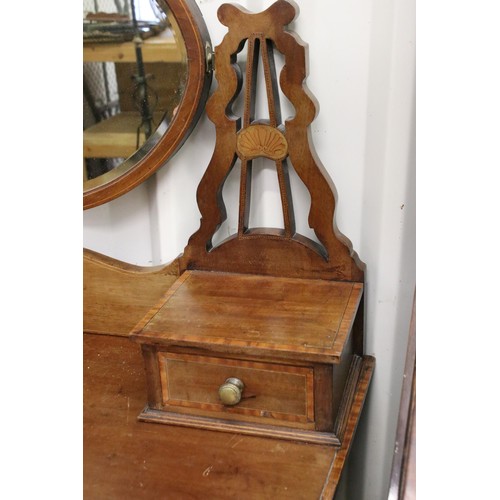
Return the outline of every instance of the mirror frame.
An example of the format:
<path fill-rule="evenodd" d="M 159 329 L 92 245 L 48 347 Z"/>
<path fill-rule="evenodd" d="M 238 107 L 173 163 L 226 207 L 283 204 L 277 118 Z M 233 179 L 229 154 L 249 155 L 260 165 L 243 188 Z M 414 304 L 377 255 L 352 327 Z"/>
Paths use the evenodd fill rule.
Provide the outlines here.
<path fill-rule="evenodd" d="M 89 209 L 110 201 L 126 193 L 143 182 L 164 165 L 167 160 L 175 154 L 185 141 L 194 128 L 204 109 L 209 92 L 212 79 L 211 61 L 212 47 L 207 27 L 200 10 L 195 0 L 159 0 L 159 4 L 164 3 L 175 19 L 179 28 L 180 34 L 184 42 L 187 58 L 187 77 L 186 86 L 177 113 L 162 135 L 162 122 L 157 130 L 139 150 L 117 167 L 124 170 L 122 174 L 102 184 L 83 191 L 83 209 Z"/>

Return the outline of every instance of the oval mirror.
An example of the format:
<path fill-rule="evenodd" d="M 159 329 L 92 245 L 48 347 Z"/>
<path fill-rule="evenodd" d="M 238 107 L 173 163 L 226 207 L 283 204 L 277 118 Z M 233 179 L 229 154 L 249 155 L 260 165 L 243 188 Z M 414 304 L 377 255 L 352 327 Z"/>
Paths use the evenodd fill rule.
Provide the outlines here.
<path fill-rule="evenodd" d="M 193 129 L 203 110 L 209 91 L 212 76 L 209 59 L 212 49 L 207 29 L 200 11 L 194 0 L 84 0 L 83 41 L 83 209 L 91 208 L 121 196 L 148 178 L 178 150 Z"/>

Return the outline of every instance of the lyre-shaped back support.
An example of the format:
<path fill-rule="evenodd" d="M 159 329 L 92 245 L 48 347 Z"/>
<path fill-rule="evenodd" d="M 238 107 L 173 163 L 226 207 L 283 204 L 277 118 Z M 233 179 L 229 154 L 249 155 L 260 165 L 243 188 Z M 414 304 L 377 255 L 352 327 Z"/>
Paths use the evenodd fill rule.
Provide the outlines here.
<path fill-rule="evenodd" d="M 316 107 L 304 84 L 306 77 L 306 47 L 294 33 L 286 30 L 286 26 L 295 18 L 297 11 L 291 1 L 279 0 L 263 12 L 255 14 L 233 4 L 223 4 L 218 11 L 219 20 L 228 28 L 228 32 L 219 46 L 215 50 L 215 76 L 219 86 L 207 103 L 207 114 L 216 127 L 216 144 L 212 158 L 198 188 L 197 199 L 202 218 L 200 228 L 191 237 L 180 262 L 183 269 L 197 269 L 353 281 L 363 281 L 362 265 L 352 251 L 349 241 L 337 231 L 334 225 L 335 196 L 334 186 L 315 154 L 309 138 L 309 126 L 316 115 Z M 284 224 L 282 229 L 249 227 L 250 198 L 253 159 L 263 157 L 274 162 L 278 178 Z M 226 209 L 222 197 L 224 182 L 239 158 L 241 167 L 238 232 L 214 247 L 211 239 L 226 217 Z M 308 221 L 319 241 L 314 241 L 296 232 L 292 197 L 288 172 L 290 164 L 310 192 L 311 204 Z M 269 120 L 255 120 L 255 108 L 258 64 L 261 60 L 269 115 Z M 274 60 L 274 49 L 284 55 L 284 65 L 279 76 L 280 89 L 296 110 L 294 116 L 282 123 L 279 98 L 278 81 Z M 243 111 L 241 117 L 234 116 L 232 106 L 242 89 L 243 81 L 235 59 L 247 44 L 247 63 L 243 93 Z"/>

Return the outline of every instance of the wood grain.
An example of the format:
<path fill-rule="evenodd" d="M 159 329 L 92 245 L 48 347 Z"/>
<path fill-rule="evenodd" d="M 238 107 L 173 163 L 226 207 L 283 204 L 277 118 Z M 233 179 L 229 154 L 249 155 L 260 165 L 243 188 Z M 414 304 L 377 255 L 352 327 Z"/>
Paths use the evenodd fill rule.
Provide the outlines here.
<path fill-rule="evenodd" d="M 305 86 L 307 45 L 285 27 L 297 14 L 292 3 L 279 0 L 265 11 L 254 15 L 235 5 L 223 4 L 218 11 L 219 20 L 230 29 L 217 49 L 215 59 L 218 87 L 207 104 L 207 114 L 216 127 L 215 151 L 196 193 L 201 216 L 200 228 L 191 236 L 183 254 L 171 264 L 148 272 L 95 258 L 89 262 L 91 323 L 108 330 L 122 317 L 119 332 L 132 331 L 131 339 L 141 344 L 148 384 L 146 389 L 137 345 L 125 347 L 126 339 L 87 335 L 87 370 L 86 414 L 86 494 L 98 498 L 175 498 L 324 499 L 333 497 L 350 448 L 374 368 L 374 358 L 363 355 L 363 325 L 362 304 L 364 269 L 347 238 L 339 233 L 334 220 L 336 199 L 335 188 L 313 150 L 308 133 L 317 108 Z M 284 228 L 249 228 L 249 209 L 253 158 L 261 156 L 275 162 L 284 219 Z M 238 232 L 214 248 L 212 238 L 227 214 L 221 194 L 225 180 L 237 161 L 241 162 Z M 312 195 L 308 221 L 318 240 L 313 241 L 295 232 L 294 210 L 288 178 L 288 168 L 294 168 Z M 250 382 L 241 409 L 221 407 L 214 398 L 214 389 L 227 376 L 258 377 L 254 388 Z M 255 115 L 256 77 L 259 60 L 263 64 L 269 119 L 262 123 Z M 247 54 L 243 117 L 233 116 L 231 106 L 243 84 L 235 64 L 245 45 Z M 277 82 L 295 109 L 295 116 L 282 123 Z M 284 55 L 285 63 L 280 75 L 275 74 L 274 49 Z M 104 320 L 105 301 L 95 307 L 96 300 L 110 300 L 112 317 Z M 137 413 L 142 423 L 130 422 L 131 407 Z M 284 138 L 285 149 L 276 149 L 275 139 Z M 149 303 L 141 319 L 136 312 Z M 110 290 L 105 284 L 108 279 L 117 285 Z M 130 311 L 119 308 L 130 302 Z M 272 401 L 273 390 L 280 401 Z M 265 137 L 272 128 L 270 143 Z M 263 393 L 264 406 L 257 399 Z M 157 283 L 148 293 L 149 283 Z M 283 456 L 271 451 L 284 450 Z"/>
<path fill-rule="evenodd" d="M 166 498 L 185 499 L 210 499 L 274 500 L 295 498 L 318 499 L 335 451 L 331 446 L 309 445 L 288 441 L 164 425 L 148 424 L 135 419 L 143 407 L 146 390 L 144 369 L 139 347 L 125 338 L 85 334 L 83 340 L 84 356 L 84 497 L 88 500 L 98 499 L 117 500 L 139 499 L 162 500 Z"/>
<path fill-rule="evenodd" d="M 321 495 L 320 500 L 330 500 L 334 495 L 338 484 L 354 438 L 355 433 L 375 366 L 375 359 L 370 356 L 364 356 L 362 359 L 358 378 L 353 396 L 351 405 L 349 408 L 342 444 L 335 456 Z"/>
<path fill-rule="evenodd" d="M 131 330 L 158 301 L 169 287 L 178 278 L 178 266 L 176 262 L 168 266 L 148 267 L 135 266 L 111 258 L 90 250 L 85 249 L 83 253 L 83 330 L 87 332 L 128 336 Z"/>
<path fill-rule="evenodd" d="M 164 500 L 166 493 L 169 498 L 265 500 L 287 500 L 297 498 L 306 500 L 329 499 L 333 497 L 361 410 L 373 368 L 373 359 L 366 356 L 348 426 L 348 432 L 337 459 L 337 448 L 330 445 L 319 445 L 198 429 L 138 422 L 136 417 L 143 408 L 146 387 L 143 363 L 138 346 L 125 338 L 90 334 L 85 334 L 83 338 L 84 400 L 83 428 L 84 454 L 84 498 L 91 500 L 96 499 L 120 500 L 137 499 Z"/>
<path fill-rule="evenodd" d="M 187 271 L 179 278 L 174 291 L 165 296 L 163 305 L 155 307 L 134 331 L 134 339 L 139 342 L 151 342 L 167 345 L 180 345 L 204 347 L 208 349 L 218 349 L 222 352 L 241 352 L 271 356 L 281 356 L 314 361 L 338 362 L 343 350 L 355 316 L 362 292 L 362 284 L 354 283 L 257 276 L 211 272 Z"/>
<path fill-rule="evenodd" d="M 193 412 L 184 411 L 180 414 L 181 407 L 178 413 L 165 411 L 160 411 L 146 407 L 137 418 L 142 422 L 164 424 L 185 427 L 194 427 L 198 429 L 208 430 L 222 432 L 229 432 L 258 437 L 268 437 L 280 440 L 284 440 L 296 442 L 302 442 L 310 444 L 323 444 L 338 447 L 341 443 L 333 433 L 313 431 L 306 428 L 302 429 L 297 425 L 293 427 L 276 423 L 272 427 L 263 423 L 263 419 L 254 420 L 250 417 L 244 421 L 231 418 L 213 418 L 205 416 L 199 416 Z"/>
<path fill-rule="evenodd" d="M 313 369 L 272 363 L 262 363 L 204 356 L 159 352 L 160 372 L 162 379 L 163 403 L 164 408 L 178 406 L 215 412 L 211 415 L 224 417 L 231 413 L 244 421 L 246 415 L 259 416 L 263 419 L 280 420 L 291 422 L 314 422 L 314 396 L 312 390 Z M 241 402 L 233 407 L 226 407 L 219 401 L 218 390 L 221 384 L 229 377 L 236 377 L 243 381 L 245 385 Z"/>
<path fill-rule="evenodd" d="M 306 70 L 306 45 L 293 33 L 285 28 L 297 14 L 295 7 L 285 0 L 279 0 L 261 13 L 250 13 L 237 5 L 223 4 L 218 11 L 219 20 L 229 29 L 221 43 L 215 49 L 215 69 L 218 87 L 207 102 L 207 115 L 216 127 L 216 143 L 212 158 L 198 187 L 197 200 L 202 217 L 199 230 L 191 236 L 180 262 L 181 269 L 213 270 L 294 277 L 332 279 L 344 281 L 363 281 L 363 265 L 353 250 L 350 241 L 337 230 L 334 220 L 335 204 L 335 187 L 315 153 L 308 135 L 308 129 L 316 113 L 316 106 L 305 86 Z M 252 158 L 260 156 L 274 160 L 279 184 L 284 223 L 284 229 L 248 227 L 251 196 Z M 238 232 L 217 246 L 212 243 L 213 236 L 227 215 L 222 195 L 225 180 L 237 161 L 238 153 L 241 158 L 239 221 Z M 288 175 L 288 168 L 294 168 L 312 197 L 307 221 L 319 240 L 314 241 L 296 232 L 293 203 Z M 262 61 L 269 115 L 269 120 L 258 120 L 255 114 L 256 87 L 258 82 L 256 76 L 259 61 Z M 277 83 L 295 109 L 294 117 L 282 123 Z M 247 44 L 247 66 L 244 83 L 235 63 Z M 232 105 L 244 85 L 244 109 L 240 117 L 235 114 Z M 279 76 L 275 72 L 274 51 L 284 55 L 285 64 Z M 254 146 L 241 147 L 241 141 L 249 135 L 258 139 Z M 275 151 L 267 150 L 267 136 L 274 145 L 276 138 L 282 146 Z"/>

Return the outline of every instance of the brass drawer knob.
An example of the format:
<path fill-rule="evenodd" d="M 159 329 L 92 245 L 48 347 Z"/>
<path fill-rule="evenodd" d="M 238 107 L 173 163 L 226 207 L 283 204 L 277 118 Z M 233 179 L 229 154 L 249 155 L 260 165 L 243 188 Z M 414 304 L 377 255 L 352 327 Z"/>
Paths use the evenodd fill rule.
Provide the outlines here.
<path fill-rule="evenodd" d="M 224 405 L 232 406 L 237 404 L 240 402 L 242 393 L 244 388 L 244 383 L 240 379 L 233 377 L 227 379 L 219 388 L 219 395 L 220 399 Z"/>

